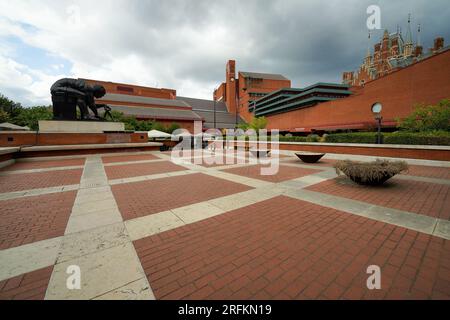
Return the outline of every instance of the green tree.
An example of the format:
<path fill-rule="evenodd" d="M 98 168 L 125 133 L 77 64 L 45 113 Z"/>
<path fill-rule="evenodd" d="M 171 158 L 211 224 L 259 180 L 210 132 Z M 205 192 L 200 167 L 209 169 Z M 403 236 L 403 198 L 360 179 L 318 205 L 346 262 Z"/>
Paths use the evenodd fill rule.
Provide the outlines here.
<path fill-rule="evenodd" d="M 0 123 L 9 122 L 10 120 L 10 118 L 9 113 L 1 109 L 0 110 Z"/>
<path fill-rule="evenodd" d="M 171 123 L 167 128 L 167 133 L 171 134 L 176 130 L 181 128 L 180 124 L 176 123 Z"/>
<path fill-rule="evenodd" d="M 9 118 L 12 118 L 20 113 L 23 108 L 20 103 L 17 103 L 11 100 L 5 96 L 1 94 L 0 95 L 0 110 L 4 111 L 5 112 L 9 115 Z"/>
<path fill-rule="evenodd" d="M 38 130 L 38 120 L 50 120 L 53 118 L 52 107 L 50 106 L 35 106 L 37 107 L 25 108 L 21 108 L 19 113 L 13 117 L 11 122 L 17 125 L 22 126 L 28 126 L 32 130 Z"/>
<path fill-rule="evenodd" d="M 437 131 L 438 130 L 450 131 L 450 99 L 445 99 L 440 101 L 437 105 L 419 105 L 415 107 L 415 111 L 405 118 L 403 119 L 397 119 L 398 126 L 401 130 L 415 132 Z"/>
<path fill-rule="evenodd" d="M 262 117 L 255 117 L 249 122 L 251 123 L 244 123 L 238 124 L 237 128 L 241 129 L 245 131 L 249 129 L 252 129 L 256 131 L 257 132 L 262 129 L 265 129 L 267 125 L 268 122 L 266 118 L 264 116 Z"/>
<path fill-rule="evenodd" d="M 254 117 L 250 123 L 249 124 L 249 128 L 254 129 L 257 133 L 258 131 L 266 128 L 268 122 L 265 116 L 261 117 Z"/>

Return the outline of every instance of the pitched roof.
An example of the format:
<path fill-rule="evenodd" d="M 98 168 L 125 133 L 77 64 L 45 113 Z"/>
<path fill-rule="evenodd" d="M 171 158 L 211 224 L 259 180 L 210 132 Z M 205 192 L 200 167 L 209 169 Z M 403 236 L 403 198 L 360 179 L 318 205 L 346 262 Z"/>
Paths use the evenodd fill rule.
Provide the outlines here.
<path fill-rule="evenodd" d="M 113 111 L 118 111 L 123 113 L 124 115 L 129 116 L 133 115 L 139 118 L 150 119 L 156 119 L 179 120 L 194 120 L 201 121 L 203 118 L 196 113 L 189 109 L 185 110 L 179 109 L 159 108 L 153 107 L 143 107 L 129 106 L 115 105 L 111 104 L 110 106 Z"/>
<path fill-rule="evenodd" d="M 226 112 L 216 111 L 216 127 L 219 128 L 234 128 L 236 123 L 236 117 L 235 115 L 228 112 Z M 195 112 L 204 119 L 205 123 L 202 125 L 206 128 L 214 128 L 214 112 L 208 111 L 202 111 L 196 110 Z M 238 121 L 239 123 L 243 123 L 243 121 L 239 116 Z"/>
<path fill-rule="evenodd" d="M 204 124 L 202 125 L 206 128 L 214 128 L 214 100 L 199 99 L 186 97 L 176 97 L 185 102 L 191 106 L 193 111 L 204 119 Z M 228 111 L 225 103 L 221 101 L 215 101 L 216 113 L 216 128 L 226 128 L 228 129 L 235 128 L 236 120 L 236 116 Z M 244 122 L 240 116 L 238 119 L 239 124 Z"/>
<path fill-rule="evenodd" d="M 194 111 L 202 111 L 200 110 L 207 111 L 214 111 L 214 101 L 212 100 L 200 99 L 185 97 L 178 96 L 176 99 L 184 102 L 191 106 Z M 226 105 L 224 102 L 220 101 L 216 101 L 215 104 L 216 111 L 220 111 L 225 112 L 227 111 Z"/>
<path fill-rule="evenodd" d="M 97 101 L 113 101 L 129 103 L 136 103 L 156 105 L 166 106 L 183 107 L 189 108 L 189 105 L 183 101 L 174 99 L 164 99 L 138 96 L 122 94 L 115 94 L 109 93 Z"/>
<path fill-rule="evenodd" d="M 259 73 L 241 71 L 239 73 L 245 78 L 265 79 L 274 80 L 290 80 L 280 74 Z"/>

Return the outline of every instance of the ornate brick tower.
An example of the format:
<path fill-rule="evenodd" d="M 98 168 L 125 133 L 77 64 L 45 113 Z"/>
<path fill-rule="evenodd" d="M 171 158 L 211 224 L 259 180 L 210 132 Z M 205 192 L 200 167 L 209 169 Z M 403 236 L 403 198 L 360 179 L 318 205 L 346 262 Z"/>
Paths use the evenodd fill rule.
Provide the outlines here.
<path fill-rule="evenodd" d="M 369 81 L 379 78 L 391 72 L 405 67 L 422 59 L 423 57 L 423 48 L 420 42 L 420 25 L 418 25 L 417 36 L 417 45 L 413 43 L 411 28 L 411 16 L 408 14 L 408 26 L 406 36 L 407 37 L 403 38 L 400 27 L 397 27 L 397 32 L 389 34 L 388 29 L 384 31 L 381 41 L 375 44 L 373 56 L 372 56 L 369 49 L 364 60 L 356 72 L 343 72 L 343 83 L 353 85 L 363 85 Z M 434 45 L 430 50 L 431 55 L 437 53 L 444 47 L 444 39 L 440 37 L 435 39 Z"/>
<path fill-rule="evenodd" d="M 226 104 L 229 112 L 232 113 L 236 113 L 236 93 L 237 83 L 235 67 L 235 60 L 229 60 L 227 64 L 226 71 Z"/>
<path fill-rule="evenodd" d="M 405 42 L 403 49 L 403 53 L 404 57 L 408 57 L 413 55 L 413 45 L 411 29 L 410 23 L 411 21 L 411 16 L 409 13 L 408 18 L 408 25 L 406 37 Z"/>

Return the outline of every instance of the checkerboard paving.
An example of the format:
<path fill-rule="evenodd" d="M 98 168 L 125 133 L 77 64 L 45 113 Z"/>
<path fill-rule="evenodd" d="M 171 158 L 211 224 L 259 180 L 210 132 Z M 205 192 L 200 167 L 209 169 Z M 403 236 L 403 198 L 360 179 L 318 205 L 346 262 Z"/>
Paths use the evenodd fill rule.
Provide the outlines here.
<path fill-rule="evenodd" d="M 415 298 L 450 297 L 450 241 L 423 235 L 412 231 L 286 197 L 280 196 L 200 222 L 139 240 L 134 242 L 140 260 L 157 299 L 301 299 Z M 382 269 L 382 289 L 374 293 L 366 288 L 367 266 L 375 264 Z"/>
<path fill-rule="evenodd" d="M 336 179 L 332 167 L 334 160 L 325 159 L 317 164 L 305 164 L 293 157 L 280 159 L 280 171 L 273 176 L 260 176 L 260 165 L 245 164 L 228 168 L 213 166 L 183 166 L 172 163 L 166 154 L 89 155 L 84 158 L 69 158 L 18 163 L 3 170 L 0 176 L 0 299 L 284 299 L 450 299 L 450 228 L 448 168 L 433 162 L 434 167 L 413 165 L 407 174 L 391 179 L 385 186 L 370 188 L 356 185 L 345 178 Z M 65 287 L 67 265 L 81 265 L 88 285 L 75 293 Z M 371 265 L 381 266 L 381 290 L 367 290 L 367 268 Z M 84 169 L 65 168 L 82 165 Z M 32 170 L 26 173 L 6 171 Z"/>
<path fill-rule="evenodd" d="M 126 164 L 122 165 L 112 166 L 106 166 L 105 169 L 108 179 L 118 179 L 149 175 L 171 172 L 186 170 L 186 168 L 175 164 L 169 161 L 160 161 L 162 162 L 146 163 Z"/>
<path fill-rule="evenodd" d="M 112 190 L 120 211 L 124 220 L 130 219 L 160 212 L 228 195 L 252 189 L 250 187 L 240 184 L 227 181 L 200 173 L 183 176 L 179 176 L 139 182 L 121 184 L 112 186 Z"/>
<path fill-rule="evenodd" d="M 377 187 L 363 186 L 355 184 L 343 176 L 337 179 L 325 181 L 321 183 L 305 188 L 309 190 L 324 193 L 366 202 L 371 204 L 422 214 L 447 220 L 450 219 L 450 185 L 429 183 L 420 181 L 404 180 L 393 178 L 383 185 Z"/>
<path fill-rule="evenodd" d="M 408 175 L 427 177 L 432 178 L 433 178 L 450 180 L 450 167 L 443 167 L 427 166 L 409 165 L 408 171 L 404 173 Z"/>
<path fill-rule="evenodd" d="M 63 170 L 43 172 L 28 173 L 24 173 L 4 176 L 0 176 L 0 193 L 13 192 L 17 191 L 51 187 L 68 185 L 79 184 L 83 169 L 72 169 L 70 170 Z"/>
<path fill-rule="evenodd" d="M 6 280 L 0 281 L 0 300 L 44 300 L 46 289 L 52 273 L 53 266 L 49 266 L 44 268 L 20 275 Z"/>
<path fill-rule="evenodd" d="M 9 166 L 0 169 L 0 171 L 8 171 L 27 170 L 40 169 L 55 168 L 62 167 L 79 166 L 83 166 L 85 162 L 85 158 L 78 158 L 76 159 L 71 159 L 51 160 L 31 161 L 17 162 Z"/>
<path fill-rule="evenodd" d="M 248 166 L 229 169 L 222 170 L 226 172 L 239 175 L 251 178 L 258 179 L 270 182 L 280 182 L 293 179 L 298 178 L 320 172 L 320 170 L 314 169 L 309 169 L 297 167 L 279 165 L 278 172 L 274 175 L 261 175 L 261 168 L 270 168 L 270 165 L 254 165 L 252 166 Z"/>
<path fill-rule="evenodd" d="M 154 160 L 161 159 L 152 154 L 146 154 L 138 155 L 140 154 L 136 155 L 124 155 L 106 156 L 102 157 L 102 161 L 106 164 L 110 163 L 125 162 L 137 161 Z"/>
<path fill-rule="evenodd" d="M 67 191 L 69 192 L 54 193 L 45 195 L 6 200 L 0 201 L 0 219 L 1 223 L 0 232 L 0 250 L 35 242 L 63 235 L 75 200 L 76 191 Z"/>

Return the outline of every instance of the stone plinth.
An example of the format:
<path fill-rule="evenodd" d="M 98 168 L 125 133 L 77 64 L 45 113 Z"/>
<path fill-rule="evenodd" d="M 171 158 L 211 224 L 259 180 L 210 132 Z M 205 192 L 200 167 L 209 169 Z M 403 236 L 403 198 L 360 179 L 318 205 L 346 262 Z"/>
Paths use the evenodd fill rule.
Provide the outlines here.
<path fill-rule="evenodd" d="M 48 120 L 39 121 L 39 131 L 42 133 L 102 133 L 106 131 L 124 131 L 125 127 L 124 123 L 118 122 L 89 121 L 66 121 Z"/>

